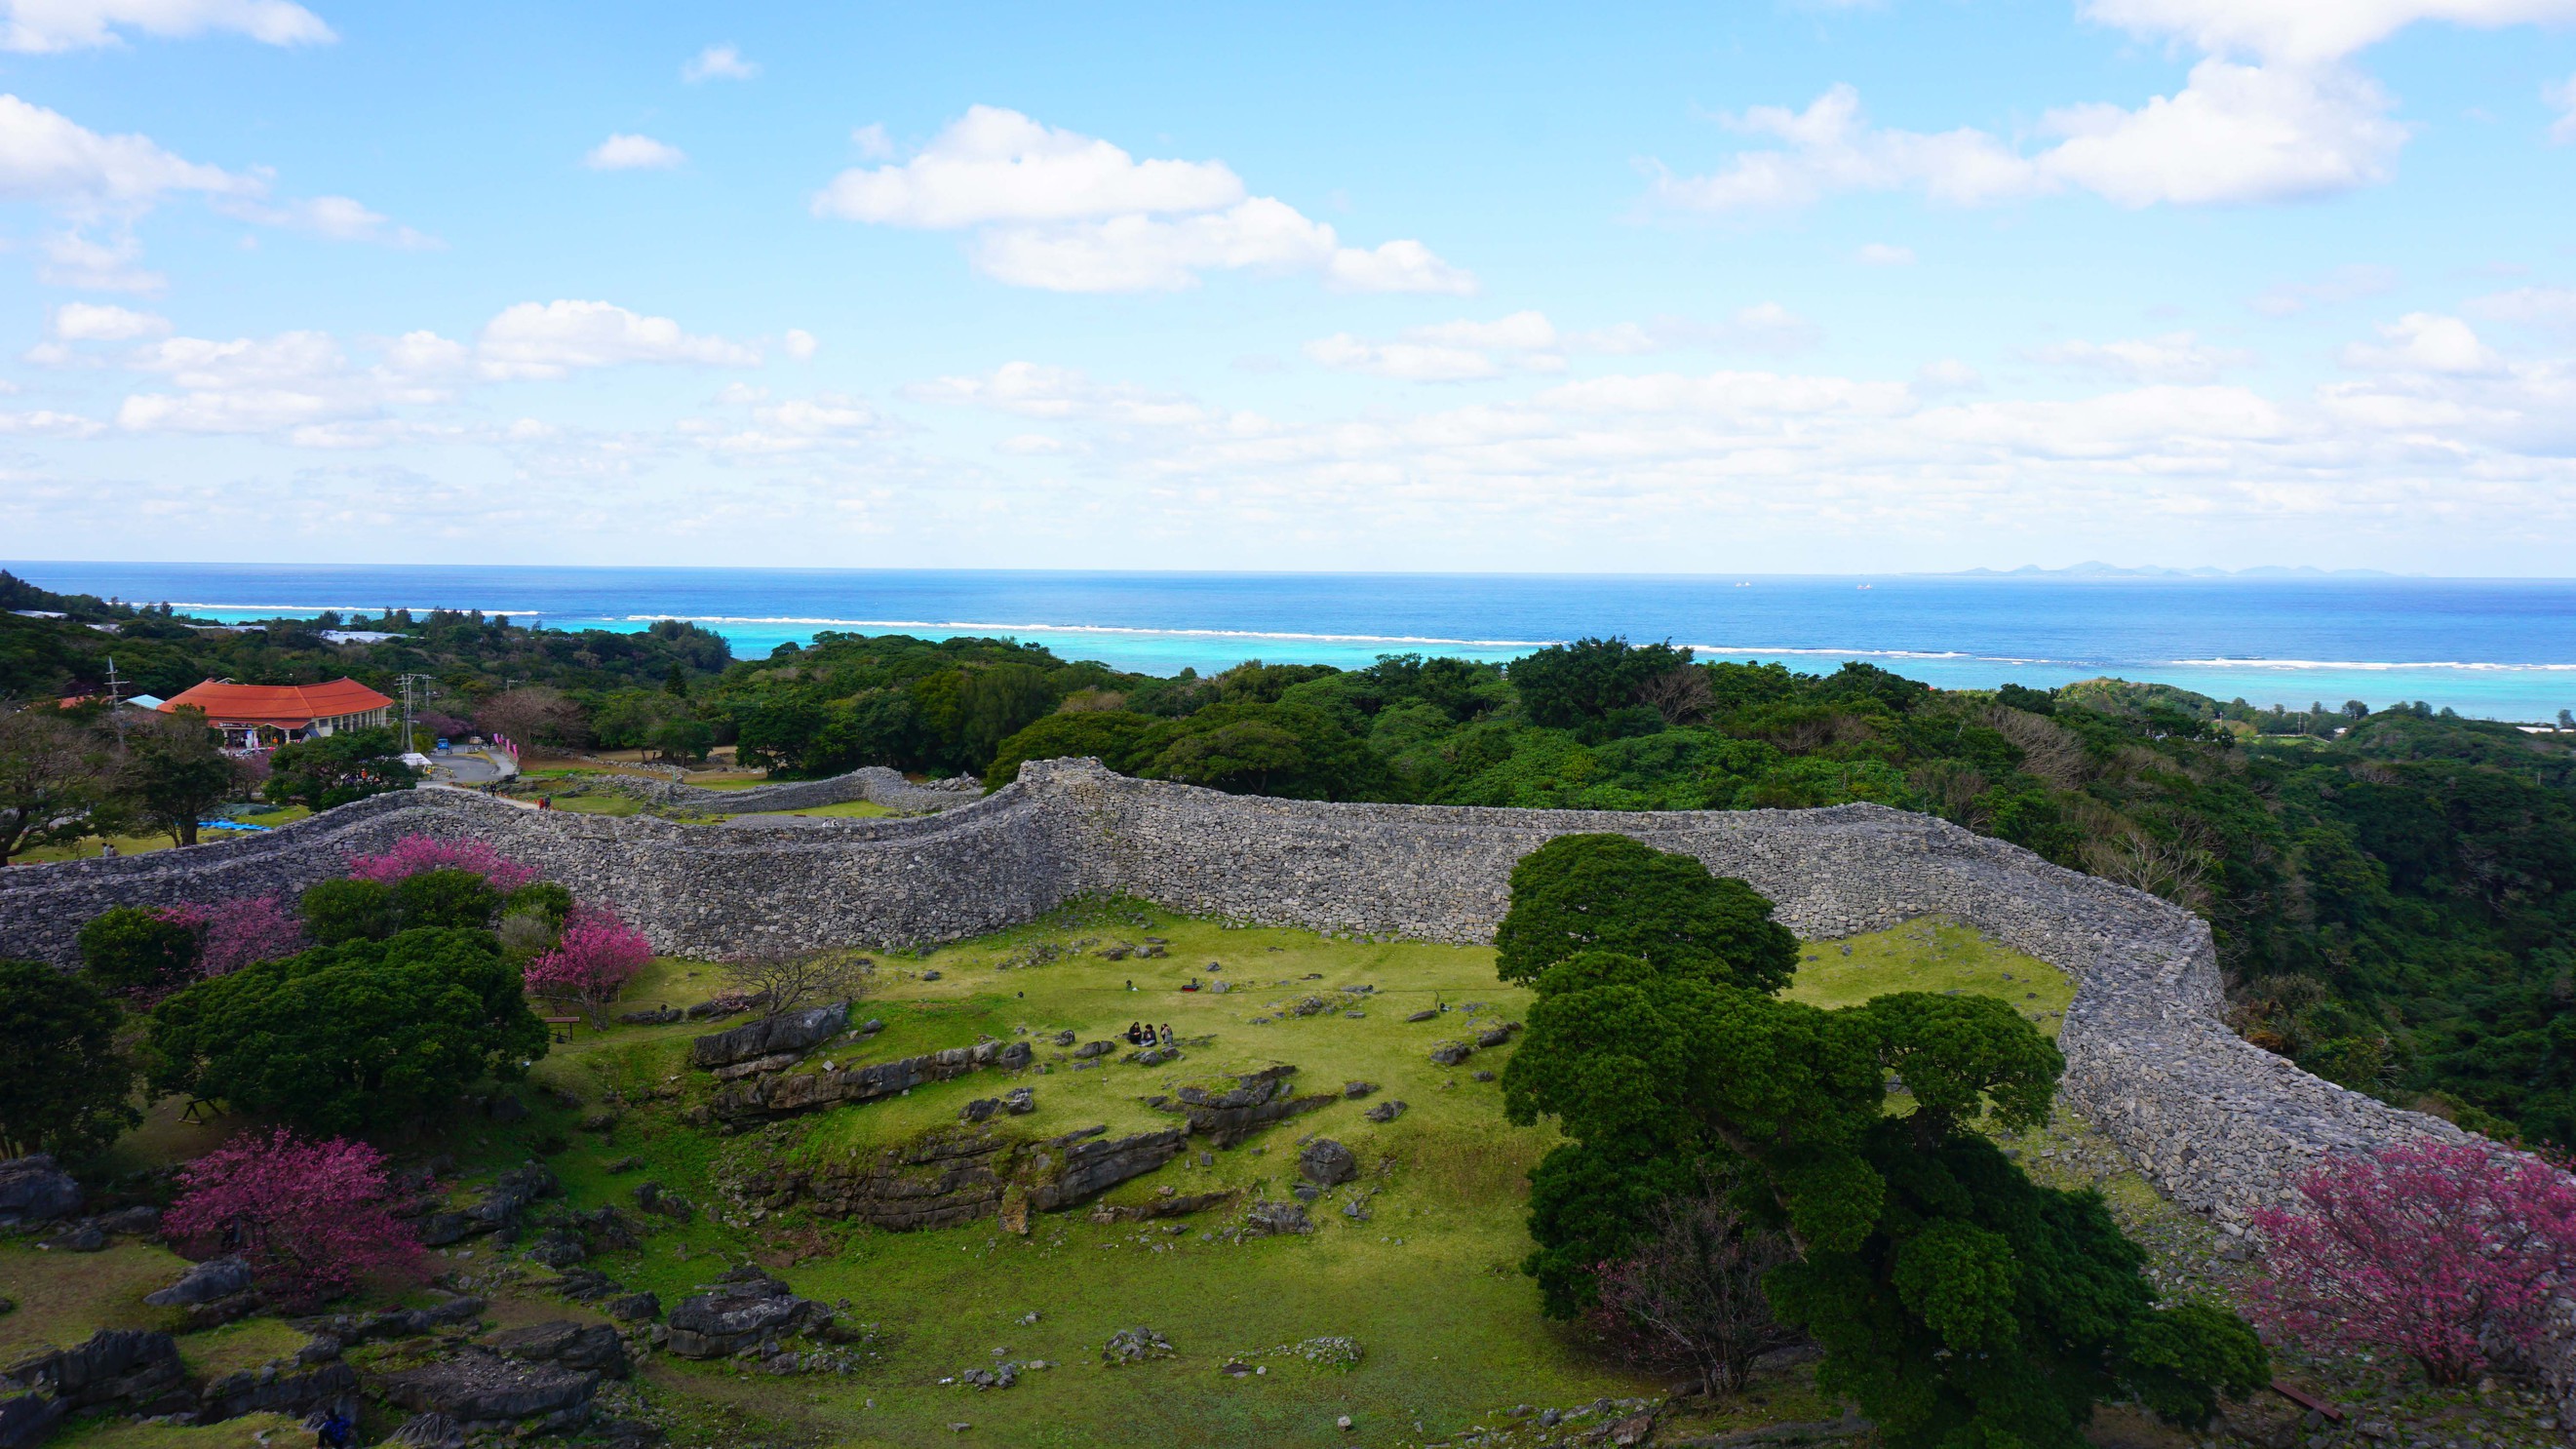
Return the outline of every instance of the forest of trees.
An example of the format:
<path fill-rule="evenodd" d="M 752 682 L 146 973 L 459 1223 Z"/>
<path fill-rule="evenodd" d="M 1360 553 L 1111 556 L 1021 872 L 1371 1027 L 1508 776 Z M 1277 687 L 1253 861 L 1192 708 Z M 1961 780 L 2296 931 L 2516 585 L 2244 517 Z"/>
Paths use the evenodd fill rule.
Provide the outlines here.
<path fill-rule="evenodd" d="M 876 764 L 1005 784 L 1023 760 L 1080 753 L 1124 772 L 1235 791 L 1318 799 L 1649 810 L 1789 808 L 1867 801 L 1935 814 L 2068 866 L 2161 895 L 2207 917 L 2219 944 L 2241 1033 L 2333 1080 L 2498 1133 L 2576 1146 L 2576 733 L 2537 735 L 2412 704 L 2261 710 L 2160 685 L 2097 679 L 2061 688 L 1944 691 L 1862 663 L 1815 675 L 1774 663 L 1699 662 L 1668 646 L 1586 639 L 1500 665 L 1404 654 L 1358 670 L 1249 662 L 1217 674 L 1150 678 L 1008 640 L 826 634 L 758 661 L 732 661 L 722 638 L 676 621 L 631 634 L 539 630 L 455 613 L 346 622 L 400 634 L 381 644 L 330 645 L 309 620 L 212 635 L 155 613 L 44 594 L 0 574 L 0 608 L 62 610 L 68 620 L 0 617 L 0 702 L 95 690 L 111 649 L 125 678 L 164 694 L 213 674 L 258 684 L 427 672 L 445 689 L 435 708 L 537 745 L 655 748 L 682 759 L 731 743 L 743 763 L 802 777 Z"/>

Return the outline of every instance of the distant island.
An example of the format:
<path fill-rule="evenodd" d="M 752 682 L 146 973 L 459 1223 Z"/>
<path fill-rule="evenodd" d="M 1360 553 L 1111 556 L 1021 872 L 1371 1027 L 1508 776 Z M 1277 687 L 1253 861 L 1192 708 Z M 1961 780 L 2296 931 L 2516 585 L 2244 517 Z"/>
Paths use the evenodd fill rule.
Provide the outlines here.
<path fill-rule="evenodd" d="M 2237 570 L 2214 568 L 2121 567 L 2096 560 L 2053 569 L 2028 564 L 2009 570 L 1977 568 L 1934 575 L 1945 577 L 2058 577 L 2081 578 L 2106 577 L 2239 578 L 2395 578 L 2404 576 L 2377 569 L 2320 569 L 2313 566 L 2260 566 Z"/>

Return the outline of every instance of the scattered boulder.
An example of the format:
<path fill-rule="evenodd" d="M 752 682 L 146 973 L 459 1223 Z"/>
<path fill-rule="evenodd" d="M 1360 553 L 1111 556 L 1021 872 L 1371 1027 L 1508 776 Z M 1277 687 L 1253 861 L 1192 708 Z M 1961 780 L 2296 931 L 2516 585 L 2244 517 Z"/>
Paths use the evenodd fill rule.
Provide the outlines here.
<path fill-rule="evenodd" d="M 980 1123 L 988 1119 L 1001 1107 L 999 1099 L 975 1099 L 961 1107 L 958 1114 L 961 1120 L 970 1123 Z"/>
<path fill-rule="evenodd" d="M 662 1309 L 657 1295 L 648 1291 L 628 1294 L 611 1299 L 605 1307 L 609 1316 L 623 1322 L 648 1322 L 661 1316 Z"/>
<path fill-rule="evenodd" d="M 575 1266 L 589 1258 L 589 1249 L 582 1235 L 574 1229 L 562 1224 L 546 1229 L 522 1255 L 526 1259 L 558 1271 Z"/>
<path fill-rule="evenodd" d="M 341 1347 L 353 1347 L 366 1342 L 422 1337 L 445 1327 L 476 1321 L 487 1304 L 481 1297 L 459 1296 L 427 1308 L 382 1310 L 366 1314 L 337 1314 L 295 1321 L 295 1326 L 319 1339 L 328 1338 Z"/>
<path fill-rule="evenodd" d="M 1356 1155 L 1340 1142 L 1328 1139 L 1318 1139 L 1304 1148 L 1299 1159 L 1299 1171 L 1307 1181 L 1320 1187 L 1329 1187 L 1354 1180 L 1360 1174 Z"/>
<path fill-rule="evenodd" d="M 607 1324 L 587 1324 L 558 1320 L 507 1330 L 492 1336 L 487 1342 L 507 1358 L 528 1361 L 554 1363 L 575 1369 L 593 1370 L 610 1377 L 625 1378 L 632 1369 L 625 1347 L 615 1328 Z"/>
<path fill-rule="evenodd" d="M 61 1401 L 38 1393 L 0 1399 L 0 1449 L 22 1449 L 42 1443 L 69 1410 Z"/>
<path fill-rule="evenodd" d="M 696 1038 L 692 1046 L 691 1064 L 702 1069 L 722 1067 L 755 1059 L 807 1050 L 841 1031 L 848 1023 L 849 1005 L 846 1001 L 773 1016 L 727 1031 Z"/>
<path fill-rule="evenodd" d="M 633 1025 L 659 1025 L 672 1023 L 683 1019 L 684 1013 L 679 1009 L 665 1005 L 658 1008 L 621 1013 L 617 1019 L 623 1023 Z"/>
<path fill-rule="evenodd" d="M 281 1372 L 276 1364 L 238 1371 L 206 1385 L 199 1393 L 195 1422 L 209 1424 L 265 1411 L 295 1417 L 337 1409 L 355 1419 L 360 1384 L 352 1366 L 334 1359 L 306 1366 L 301 1373 Z"/>
<path fill-rule="evenodd" d="M 1408 1023 L 1417 1023 L 1435 1019 L 1442 1013 L 1436 1008 L 1418 1011 L 1409 1015 L 1404 1019 Z"/>
<path fill-rule="evenodd" d="M 47 1398 L 66 1413 L 117 1403 L 135 1412 L 192 1412 L 193 1400 L 184 1387 L 186 1371 L 170 1332 L 104 1328 L 76 1347 L 45 1354 L 12 1367 L 0 1380 L 0 1391 Z M 39 1409 L 18 1409 L 15 1416 L 29 1422 L 44 1416 Z"/>
<path fill-rule="evenodd" d="M 1072 1052 L 1072 1056 L 1078 1060 L 1095 1058 L 1109 1054 L 1116 1050 L 1116 1043 L 1110 1040 L 1098 1040 L 1085 1043 Z"/>
<path fill-rule="evenodd" d="M 147 1295 L 144 1300 L 147 1304 L 164 1307 L 186 1307 L 206 1304 L 246 1292 L 252 1288 L 253 1276 L 249 1265 L 239 1257 L 221 1257 L 193 1265 L 179 1280 L 167 1287 Z"/>
<path fill-rule="evenodd" d="M 1177 1046 L 1155 1046 L 1131 1054 L 1124 1060 L 1141 1067 L 1158 1066 L 1181 1058 L 1183 1054 Z"/>
<path fill-rule="evenodd" d="M 42 1153 L 0 1162 L 0 1226 L 49 1221 L 76 1213 L 82 1204 L 82 1191 L 76 1179 L 59 1167 L 52 1156 Z"/>
<path fill-rule="evenodd" d="M 108 1234 L 133 1236 L 157 1234 L 161 1214 L 159 1208 L 139 1205 L 124 1208 L 103 1214 L 92 1220 L 91 1225 Z"/>
<path fill-rule="evenodd" d="M 1174 1352 L 1173 1346 L 1161 1334 L 1142 1326 L 1114 1332 L 1101 1352 L 1105 1363 L 1114 1366 L 1170 1357 Z"/>
<path fill-rule="evenodd" d="M 1179 1194 L 1156 1198 L 1143 1204 L 1125 1205 L 1098 1204 L 1086 1215 L 1091 1222 L 1102 1224 L 1147 1221 L 1187 1215 L 1229 1202 L 1237 1195 L 1235 1189 L 1224 1189 L 1197 1194 Z"/>
<path fill-rule="evenodd" d="M 736 1280 L 714 1287 L 711 1291 L 684 1299 L 670 1310 L 667 1321 L 669 1350 L 680 1357 L 698 1359 L 725 1357 L 750 1347 L 774 1348 L 775 1341 L 796 1333 L 830 1314 L 823 1304 L 794 1295 L 784 1282 L 750 1270 L 736 1270 Z"/>
<path fill-rule="evenodd" d="M 429 1215 L 421 1222 L 420 1235 L 423 1245 L 437 1247 L 516 1225 L 527 1207 L 536 1201 L 562 1195 L 562 1185 L 550 1169 L 535 1163 L 503 1173 L 475 1204 L 460 1211 L 444 1211 Z"/>
<path fill-rule="evenodd" d="M 575 1428 L 587 1419 L 600 1374 L 554 1364 L 510 1360 L 487 1348 L 473 1344 L 453 1358 L 386 1377 L 378 1387 L 387 1401 L 420 1415 L 446 1419 L 456 1439 L 488 1432 L 557 1432 Z M 411 1423 L 396 1434 L 413 1444 L 448 1443 L 455 1439 L 424 1439 Z"/>
<path fill-rule="evenodd" d="M 1217 1089 L 1188 1085 L 1176 1089 L 1177 1109 L 1187 1114 L 1190 1133 L 1205 1137 L 1216 1147 L 1232 1146 L 1271 1124 L 1327 1106 L 1339 1099 L 1334 1093 L 1295 1097 L 1290 1079 L 1297 1069 L 1290 1065 L 1280 1065 L 1229 1079 L 1231 1084 Z"/>
<path fill-rule="evenodd" d="M 1350 1100 L 1362 1099 L 1374 1094 L 1379 1088 L 1377 1084 L 1361 1081 L 1351 1081 L 1346 1083 L 1343 1089 L 1343 1096 Z"/>
<path fill-rule="evenodd" d="M 1402 1100 L 1390 1099 L 1366 1110 L 1362 1115 L 1369 1121 L 1380 1123 L 1390 1122 L 1401 1116 L 1408 1108 L 1408 1104 Z"/>
<path fill-rule="evenodd" d="M 1035 1111 L 1034 1088 L 1023 1086 L 1012 1089 L 1002 1099 L 1003 1110 L 1012 1115 L 1025 1115 Z"/>
<path fill-rule="evenodd" d="M 1310 1234 L 1316 1230 L 1301 1203 L 1259 1200 L 1247 1210 L 1244 1231 L 1246 1236 L 1255 1237 L 1288 1234 Z"/>

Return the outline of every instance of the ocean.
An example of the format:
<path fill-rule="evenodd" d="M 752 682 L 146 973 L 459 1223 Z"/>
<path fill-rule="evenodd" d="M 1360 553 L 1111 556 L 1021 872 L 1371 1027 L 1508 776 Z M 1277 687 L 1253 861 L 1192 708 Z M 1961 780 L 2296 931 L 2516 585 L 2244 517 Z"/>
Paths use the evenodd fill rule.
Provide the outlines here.
<path fill-rule="evenodd" d="M 826 631 L 1004 635 L 1133 671 L 1218 670 L 1248 658 L 1354 666 L 1401 651 L 1503 661 L 1546 644 L 1594 634 L 1691 646 L 1704 658 L 1777 660 L 1816 673 L 1859 659 L 1944 687 L 2046 686 L 2103 675 L 2157 681 L 2259 705 L 2425 702 L 2472 716 L 2538 722 L 2576 706 L 2576 580 L 2269 578 L 1439 575 L 253 565 L 9 562 L 0 566 L 48 589 L 171 604 L 214 619 L 406 608 L 474 609 L 559 628 L 641 629 L 657 618 L 690 619 L 725 635 L 744 658 Z"/>

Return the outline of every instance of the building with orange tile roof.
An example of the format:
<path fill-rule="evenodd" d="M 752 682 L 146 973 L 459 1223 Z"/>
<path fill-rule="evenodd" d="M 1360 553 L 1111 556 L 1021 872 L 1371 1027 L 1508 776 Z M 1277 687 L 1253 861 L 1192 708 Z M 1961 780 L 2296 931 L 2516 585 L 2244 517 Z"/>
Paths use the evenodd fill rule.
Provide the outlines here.
<path fill-rule="evenodd" d="M 228 747 L 252 748 L 326 736 L 345 730 L 387 726 L 393 700 L 347 677 L 316 685 L 248 686 L 211 678 L 159 704 L 163 713 L 191 707 L 205 712 L 208 723 L 224 731 Z"/>

